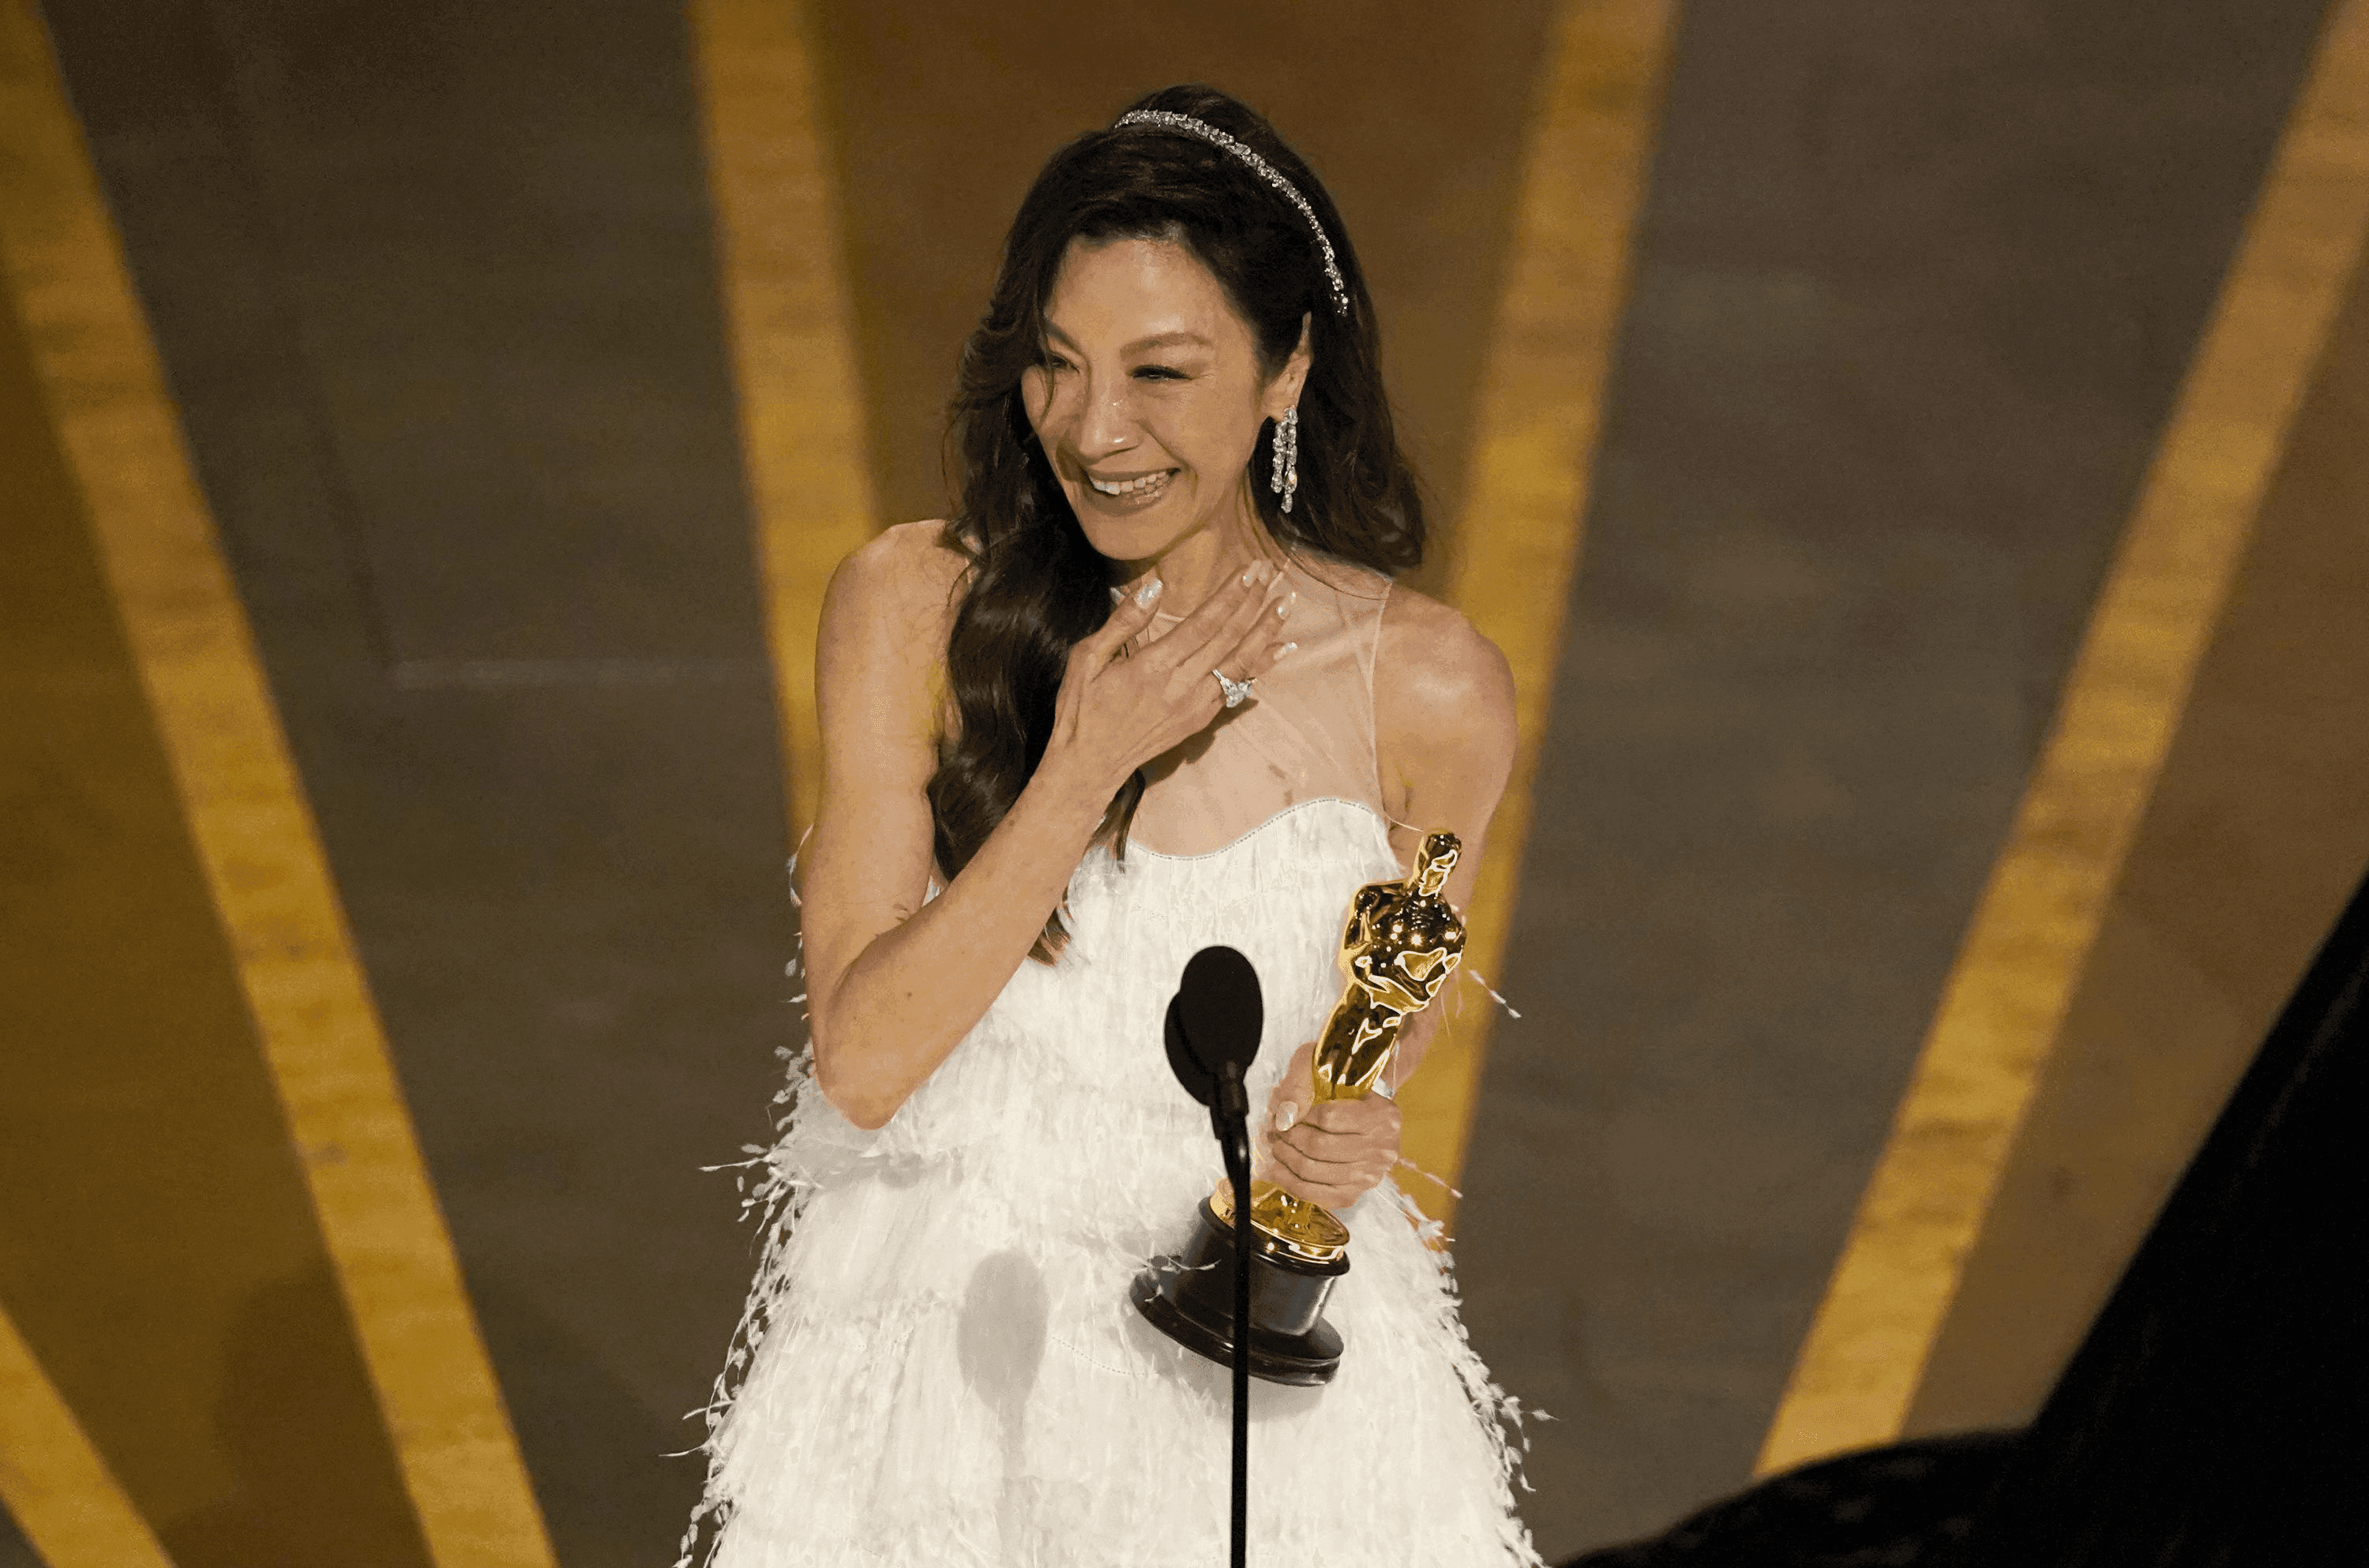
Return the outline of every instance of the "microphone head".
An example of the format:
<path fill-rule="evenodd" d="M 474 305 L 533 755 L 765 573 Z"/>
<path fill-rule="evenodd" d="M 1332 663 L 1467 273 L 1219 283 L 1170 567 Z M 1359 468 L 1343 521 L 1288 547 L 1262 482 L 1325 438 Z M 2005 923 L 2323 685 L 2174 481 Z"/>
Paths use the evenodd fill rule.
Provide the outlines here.
<path fill-rule="evenodd" d="M 1206 1106 L 1213 1104 L 1216 1093 L 1216 1080 L 1196 1055 L 1184 1033 L 1180 1015 L 1181 997 L 1173 998 L 1165 1012 L 1164 1038 L 1167 1059 L 1178 1082 L 1195 1100 Z"/>
<path fill-rule="evenodd" d="M 1196 953 L 1184 968 L 1173 1009 L 1190 1055 L 1211 1079 L 1245 1072 L 1258 1054 L 1264 1021 L 1262 990 L 1255 969 L 1245 956 L 1230 946 L 1214 945 Z"/>

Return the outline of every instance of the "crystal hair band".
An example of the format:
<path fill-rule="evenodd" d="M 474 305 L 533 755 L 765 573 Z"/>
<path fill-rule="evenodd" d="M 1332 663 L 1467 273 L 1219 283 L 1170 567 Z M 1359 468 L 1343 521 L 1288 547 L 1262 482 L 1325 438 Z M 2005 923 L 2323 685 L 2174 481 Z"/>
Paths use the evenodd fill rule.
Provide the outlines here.
<path fill-rule="evenodd" d="M 1323 225 L 1300 192 L 1256 152 L 1221 130 L 1196 118 L 1169 110 L 1135 110 L 1119 117 L 1111 129 L 1147 124 L 1205 140 L 1241 160 L 1298 209 L 1313 231 L 1338 315 L 1345 318 L 1350 315 L 1350 299 Z"/>

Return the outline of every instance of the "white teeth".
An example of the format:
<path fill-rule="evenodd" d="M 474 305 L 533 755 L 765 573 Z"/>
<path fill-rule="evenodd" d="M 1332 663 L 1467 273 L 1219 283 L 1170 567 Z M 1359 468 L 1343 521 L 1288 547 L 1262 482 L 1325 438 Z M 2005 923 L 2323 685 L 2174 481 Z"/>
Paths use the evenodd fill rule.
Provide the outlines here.
<path fill-rule="evenodd" d="M 1164 471 L 1124 482 L 1114 483 L 1103 481 L 1087 475 L 1089 484 L 1100 493 L 1116 497 L 1131 497 L 1148 494 L 1162 486 L 1173 475 L 1173 471 Z"/>

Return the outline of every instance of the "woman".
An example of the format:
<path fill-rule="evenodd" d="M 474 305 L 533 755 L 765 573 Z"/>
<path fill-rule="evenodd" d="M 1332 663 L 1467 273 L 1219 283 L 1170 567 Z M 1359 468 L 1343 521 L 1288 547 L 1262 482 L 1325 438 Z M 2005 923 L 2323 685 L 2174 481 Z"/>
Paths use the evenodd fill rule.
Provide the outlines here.
<path fill-rule="evenodd" d="M 1355 1260 L 1326 1310 L 1348 1350 L 1327 1388 L 1253 1387 L 1252 1533 L 1264 1562 L 1375 1568 L 1537 1562 L 1509 1505 L 1505 1402 L 1464 1344 L 1446 1272 L 1391 1183 L 1401 1118 L 1387 1097 L 1308 1107 L 1310 1044 L 1340 991 L 1334 945 L 1353 890 L 1403 873 L 1423 831 L 1454 830 L 1468 849 L 1447 893 L 1464 898 L 1513 750 L 1510 681 L 1499 653 L 1451 610 L 1390 584 L 1422 551 L 1423 510 L 1390 428 L 1370 300 L 1330 199 L 1261 118 L 1219 92 L 1168 89 L 1052 158 L 1015 218 L 989 312 L 965 349 L 955 416 L 965 474 L 957 519 L 894 528 L 845 561 L 830 585 L 818 648 L 825 792 L 803 865 L 802 924 L 813 1056 L 757 1196 L 773 1213 L 750 1315 L 710 1418 L 709 1561 L 720 1568 L 821 1564 L 1142 1565 L 1222 1561 L 1227 1524 L 1228 1375 L 1151 1330 L 1127 1299 L 1131 1277 L 1183 1241 L 1219 1167 L 1204 1114 L 1173 1084 L 1161 1045 L 1162 1011 L 1191 953 L 1221 941 L 1252 956 L 1265 989 L 1261 1173 L 1348 1219 Z M 1415 1068 L 1437 1009 L 1408 1024 L 1390 1086 Z"/>

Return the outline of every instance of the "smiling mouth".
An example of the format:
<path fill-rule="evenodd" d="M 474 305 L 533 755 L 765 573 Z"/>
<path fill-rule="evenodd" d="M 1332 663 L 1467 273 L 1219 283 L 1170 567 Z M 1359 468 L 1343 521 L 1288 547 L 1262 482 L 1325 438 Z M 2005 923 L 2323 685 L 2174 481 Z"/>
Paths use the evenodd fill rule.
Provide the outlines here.
<path fill-rule="evenodd" d="M 1084 476 L 1091 486 L 1100 494 L 1116 498 L 1139 499 L 1158 493 L 1174 475 L 1177 470 L 1169 469 L 1120 480 L 1104 480 L 1089 474 Z"/>

